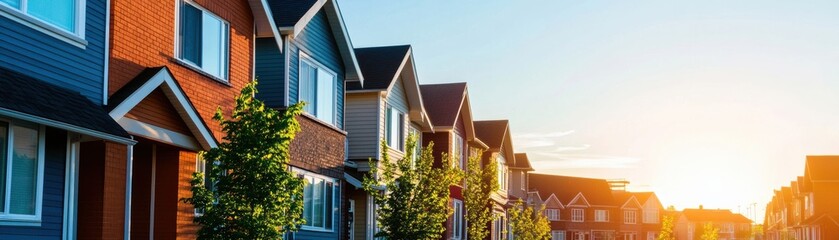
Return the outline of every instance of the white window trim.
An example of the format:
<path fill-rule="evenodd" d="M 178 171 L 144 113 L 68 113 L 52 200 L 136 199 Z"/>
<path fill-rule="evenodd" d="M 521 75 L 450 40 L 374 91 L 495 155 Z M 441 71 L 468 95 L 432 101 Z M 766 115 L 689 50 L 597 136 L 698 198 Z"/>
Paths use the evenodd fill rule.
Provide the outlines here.
<path fill-rule="evenodd" d="M 38 135 L 38 172 L 36 178 L 36 192 L 35 215 L 9 214 L 0 213 L 0 225 L 15 226 L 41 226 L 42 214 L 43 187 L 45 156 L 45 126 L 41 125 L 36 125 L 39 132 Z M 15 121 L 0 119 L 0 121 L 8 123 L 7 157 L 6 174 L 7 179 L 5 188 L 5 197 L 10 196 L 11 190 L 11 180 L 7 180 L 11 177 L 12 171 L 12 163 L 14 136 L 13 126 L 15 125 Z M 10 201 L 7 200 L 4 207 L 5 211 L 10 211 Z"/>
<path fill-rule="evenodd" d="M 77 226 L 78 204 L 78 195 L 79 161 L 80 147 L 79 136 L 68 132 L 67 141 L 67 147 L 66 151 L 67 157 L 65 169 L 64 212 L 62 234 L 64 239 L 75 239 Z"/>
<path fill-rule="evenodd" d="M 452 222 L 453 227 L 452 240 L 461 240 L 464 232 L 464 226 L 465 218 L 464 220 L 465 209 L 462 201 L 458 199 L 452 199 L 453 201 L 454 214 L 453 215 L 453 224 Z M 456 214 L 458 209 L 460 210 L 460 215 Z"/>
<path fill-rule="evenodd" d="M 584 209 L 574 208 L 576 209 L 572 209 L 572 222 L 584 222 L 585 220 L 585 211 Z M 579 211 L 580 218 L 578 219 L 575 217 Z"/>
<path fill-rule="evenodd" d="M 405 129 L 406 127 L 405 121 L 406 119 L 406 114 L 397 109 L 388 103 L 386 111 L 390 111 L 397 116 L 397 122 L 401 118 L 403 122 L 397 123 L 398 127 L 402 129 L 401 131 L 393 129 L 390 131 L 396 131 L 397 137 L 392 141 L 396 141 L 396 146 L 389 145 L 388 143 L 388 147 L 398 152 L 402 153 L 406 152 L 406 143 L 407 137 Z M 392 119 L 388 118 L 387 114 L 385 114 L 386 120 L 386 131 L 391 124 Z M 390 133 L 386 132 L 387 135 L 386 138 L 389 139 L 390 137 Z"/>
<path fill-rule="evenodd" d="M 638 215 L 638 211 L 634 210 L 624 210 L 624 219 L 623 223 L 626 224 L 636 224 L 639 222 L 637 221 Z"/>
<path fill-rule="evenodd" d="M 291 167 L 291 171 L 296 174 L 321 179 L 327 182 L 333 183 L 332 208 L 340 207 L 341 196 L 340 185 L 339 187 L 340 182 L 338 179 L 323 175 L 315 173 L 302 169 L 294 167 Z M 327 214 L 333 214 L 332 221 L 332 229 L 302 225 L 300 227 L 301 231 L 302 230 L 321 232 L 335 232 L 339 226 L 341 222 L 338 222 L 339 217 L 336 217 L 334 210 Z M 334 191 L 336 187 L 340 191 Z"/>
<path fill-rule="evenodd" d="M 203 75 L 221 83 L 228 85 L 230 84 L 230 64 L 231 66 L 230 41 L 231 37 L 230 24 L 227 20 L 219 16 L 191 0 L 176 0 L 175 2 L 174 41 L 174 53 L 176 62 L 177 62 Z M 190 61 L 182 58 L 180 48 L 180 39 L 181 17 L 182 4 L 187 4 L 200 10 L 204 13 L 208 14 L 223 22 L 227 29 L 227 38 L 223 40 L 226 47 L 226 57 L 225 72 L 227 76 L 223 77 L 213 75 Z"/>
<path fill-rule="evenodd" d="M 0 16 L 3 16 L 28 27 L 32 28 L 45 34 L 80 48 L 85 49 L 88 43 L 85 39 L 86 11 L 86 0 L 75 0 L 75 21 L 74 32 L 69 31 L 37 18 L 29 15 L 22 10 L 14 8 L 4 3 L 0 3 Z M 25 9 L 27 0 L 21 0 L 21 8 Z"/>
<path fill-rule="evenodd" d="M 452 151 L 452 155 L 458 159 L 452 159 L 452 164 L 451 162 L 452 167 L 458 167 L 458 164 L 461 169 L 465 168 L 464 150 L 463 149 L 466 144 L 465 143 L 465 139 L 457 133 L 456 132 L 452 132 L 451 145 Z M 459 138 L 460 140 L 460 144 L 461 144 L 458 148 L 457 143 Z M 455 153 L 459 153 L 460 154 L 455 154 Z"/>
<path fill-rule="evenodd" d="M 545 209 L 545 214 L 549 221 L 560 221 L 561 217 L 560 213 L 560 209 Z"/>
<path fill-rule="evenodd" d="M 316 67 L 329 73 L 335 76 L 334 83 L 334 87 L 338 87 L 338 75 L 336 72 L 317 61 L 312 57 L 301 49 L 298 49 L 298 79 L 297 83 L 298 87 L 297 97 L 300 102 L 300 83 L 301 85 L 300 77 L 300 73 L 302 68 L 302 64 L 304 61 L 311 65 Z M 338 118 L 337 107 L 338 95 L 336 91 L 332 91 L 333 95 L 332 112 L 333 112 L 332 121 L 326 123 L 337 128 Z M 318 118 L 316 114 L 305 112 L 308 114 L 319 120 L 323 119 Z M 315 96 L 315 100 L 317 100 L 317 96 Z"/>
<path fill-rule="evenodd" d="M 608 210 L 596 210 L 594 211 L 595 215 L 595 222 L 609 222 L 609 214 Z M 603 213 L 603 219 L 599 219 L 599 214 L 597 213 Z"/>
<path fill-rule="evenodd" d="M 566 231 L 562 230 L 552 230 L 551 233 L 551 239 L 554 240 L 565 240 L 566 238 Z"/>

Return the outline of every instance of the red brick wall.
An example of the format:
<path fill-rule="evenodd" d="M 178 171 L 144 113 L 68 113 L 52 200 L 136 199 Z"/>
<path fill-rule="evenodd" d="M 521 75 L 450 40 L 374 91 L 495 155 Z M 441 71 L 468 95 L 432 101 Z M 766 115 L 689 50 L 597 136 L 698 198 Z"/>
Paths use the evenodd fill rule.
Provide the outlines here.
<path fill-rule="evenodd" d="M 195 171 L 197 157 L 197 153 L 183 150 L 179 152 L 180 164 L 178 168 L 178 199 L 188 198 L 192 196 L 191 187 L 189 183 L 192 179 L 192 175 Z M 193 205 L 179 201 L 177 202 L 177 239 L 194 239 L 197 237 L 198 225 L 192 221 L 195 215 Z"/>
<path fill-rule="evenodd" d="M 78 224 L 77 235 L 79 239 L 121 239 L 124 235 L 125 178 L 127 153 L 127 146 L 111 142 L 96 141 L 83 143 L 80 148 L 79 189 Z"/>
<path fill-rule="evenodd" d="M 191 132 L 179 115 L 177 111 L 172 104 L 164 94 L 161 89 L 157 89 L 144 99 L 125 115 L 125 117 L 137 120 L 168 129 L 183 134 L 191 135 Z"/>
<path fill-rule="evenodd" d="M 252 72 L 253 60 L 253 18 L 248 1 L 242 0 L 213 1 L 207 0 L 194 0 L 202 7 L 228 21 L 230 25 L 230 48 L 229 85 L 218 82 L 175 61 L 175 27 L 176 1 L 113 0 L 111 4 L 112 9 L 110 39 L 111 48 L 108 93 L 112 94 L 121 88 L 147 67 L 168 66 L 176 80 L 184 90 L 187 96 L 205 122 L 219 139 L 222 135 L 220 127 L 212 118 L 218 106 L 222 106 L 227 115 L 235 105 L 234 98 L 242 87 L 253 79 Z"/>

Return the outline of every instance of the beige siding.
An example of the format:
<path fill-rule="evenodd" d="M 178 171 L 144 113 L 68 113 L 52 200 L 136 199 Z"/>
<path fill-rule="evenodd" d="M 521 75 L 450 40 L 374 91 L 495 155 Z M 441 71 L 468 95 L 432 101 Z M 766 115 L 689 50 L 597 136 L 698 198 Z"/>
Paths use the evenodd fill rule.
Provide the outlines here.
<path fill-rule="evenodd" d="M 379 104 L 380 100 L 378 93 L 368 93 L 366 94 L 348 94 L 346 105 L 346 124 L 345 128 L 348 133 L 349 149 L 349 159 L 361 160 L 371 158 L 376 158 L 380 134 L 377 130 L 377 122 L 381 121 L 380 117 L 381 113 Z"/>

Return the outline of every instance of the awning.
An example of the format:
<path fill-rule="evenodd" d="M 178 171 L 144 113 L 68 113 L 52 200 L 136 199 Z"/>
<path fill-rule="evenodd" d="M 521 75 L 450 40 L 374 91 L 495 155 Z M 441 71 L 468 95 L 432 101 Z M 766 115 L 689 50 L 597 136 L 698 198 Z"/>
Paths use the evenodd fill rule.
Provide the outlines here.
<path fill-rule="evenodd" d="M 107 113 L 103 107 L 94 103 L 79 93 L 47 83 L 29 76 L 4 68 L 0 68 L 0 109 L 0 115 L 32 122 L 119 143 L 132 145 L 137 142 L 132 140 L 129 134 Z"/>

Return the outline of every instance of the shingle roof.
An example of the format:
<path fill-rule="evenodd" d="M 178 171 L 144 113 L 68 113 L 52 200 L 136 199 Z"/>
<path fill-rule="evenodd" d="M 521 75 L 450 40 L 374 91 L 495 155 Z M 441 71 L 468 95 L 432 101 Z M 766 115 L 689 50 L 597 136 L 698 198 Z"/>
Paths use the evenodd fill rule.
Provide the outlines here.
<path fill-rule="evenodd" d="M 694 222 L 706 222 L 729 223 L 751 223 L 752 221 L 740 214 L 735 214 L 728 210 L 701 209 L 683 209 L 683 214 L 689 221 Z"/>
<path fill-rule="evenodd" d="M 301 20 L 304 15 L 319 1 L 317 0 L 269 0 L 268 3 L 274 19 L 276 27 L 291 27 Z"/>
<path fill-rule="evenodd" d="M 531 165 L 526 153 L 515 153 L 515 165 L 511 167 L 516 168 L 525 169 L 530 171 L 534 171 L 533 167 Z"/>
<path fill-rule="evenodd" d="M 473 121 L 475 131 L 477 138 L 484 142 L 488 147 L 492 148 L 501 149 L 503 146 L 504 141 L 507 136 L 508 132 L 507 132 L 509 124 L 508 120 L 484 120 L 482 121 Z"/>
<path fill-rule="evenodd" d="M 420 85 L 424 105 L 429 116 L 429 117 L 436 126 L 453 126 L 458 115 L 466 93 L 466 83 L 448 83 L 446 84 L 432 84 Z"/>
<path fill-rule="evenodd" d="M 839 180 L 839 174 L 834 174 L 839 172 L 839 156 L 807 156 L 805 166 L 806 170 L 805 175 L 807 177 L 812 181 L 820 181 Z"/>
<path fill-rule="evenodd" d="M 107 113 L 103 107 L 91 101 L 77 92 L 53 85 L 8 69 L 0 68 L 0 92 L 0 108 L 11 110 L 30 115 L 48 119 L 78 127 L 114 136 L 128 138 L 129 134 Z"/>
<path fill-rule="evenodd" d="M 555 194 L 563 204 L 567 204 L 576 197 L 581 192 L 588 202 L 592 205 L 614 206 L 616 205 L 613 198 L 611 190 L 608 183 L 605 179 L 596 179 L 554 175 L 538 174 L 529 174 L 529 182 L 530 188 L 537 190 L 543 195 Z"/>
<path fill-rule="evenodd" d="M 360 90 L 381 90 L 389 88 L 398 73 L 399 68 L 411 47 L 410 45 L 400 45 L 396 46 L 390 46 L 363 48 L 356 48 L 355 53 L 359 63 L 362 73 L 366 77 L 363 88 L 359 82 L 351 82 L 347 84 L 347 91 Z"/>

